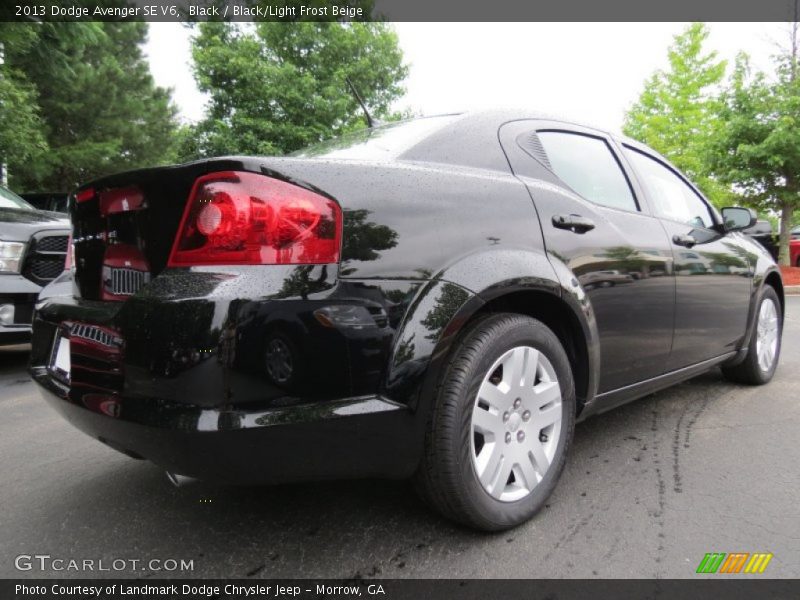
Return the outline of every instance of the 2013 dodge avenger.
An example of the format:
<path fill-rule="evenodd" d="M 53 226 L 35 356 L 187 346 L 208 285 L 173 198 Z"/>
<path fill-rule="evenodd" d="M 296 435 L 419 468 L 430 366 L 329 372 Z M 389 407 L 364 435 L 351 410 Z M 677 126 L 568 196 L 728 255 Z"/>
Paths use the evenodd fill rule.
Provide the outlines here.
<path fill-rule="evenodd" d="M 500 530 L 524 522 L 544 504 L 562 470 L 577 421 L 720 366 L 725 378 L 747 384 L 766 384 L 772 377 L 779 359 L 784 303 L 780 272 L 765 249 L 739 232 L 755 223 L 755 214 L 744 208 L 715 209 L 681 173 L 648 147 L 592 128 L 524 113 L 488 112 L 424 118 L 372 128 L 282 158 L 228 157 L 119 174 L 82 185 L 71 198 L 74 256 L 67 272 L 42 293 L 34 325 L 31 372 L 50 404 L 79 429 L 131 457 L 148 459 L 173 474 L 228 483 L 258 483 L 357 477 L 413 477 L 423 497 L 446 516 L 483 530 Z"/>

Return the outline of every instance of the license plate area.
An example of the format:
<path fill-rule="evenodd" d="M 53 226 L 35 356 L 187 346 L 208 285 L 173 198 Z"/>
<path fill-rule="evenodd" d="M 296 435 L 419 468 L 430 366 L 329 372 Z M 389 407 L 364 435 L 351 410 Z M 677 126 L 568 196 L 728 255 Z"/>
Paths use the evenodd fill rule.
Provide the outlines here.
<path fill-rule="evenodd" d="M 51 375 L 64 383 L 69 384 L 71 376 L 71 368 L 70 339 L 64 334 L 63 330 L 59 328 L 55 335 L 48 368 Z"/>

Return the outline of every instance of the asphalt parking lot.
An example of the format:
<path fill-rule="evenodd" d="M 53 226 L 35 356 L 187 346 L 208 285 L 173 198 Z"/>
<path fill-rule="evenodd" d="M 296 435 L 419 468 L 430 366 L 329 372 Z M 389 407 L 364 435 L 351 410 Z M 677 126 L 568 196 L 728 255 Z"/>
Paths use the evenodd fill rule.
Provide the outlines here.
<path fill-rule="evenodd" d="M 0 348 L 0 577 L 85 576 L 93 573 L 15 570 L 15 557 L 21 554 L 44 554 L 67 559 L 193 559 L 194 573 L 141 572 L 145 576 L 254 577 L 512 577 L 691 577 L 706 552 L 773 552 L 766 576 L 800 578 L 800 374 L 800 296 L 788 297 L 781 365 L 772 383 L 765 387 L 741 387 L 724 382 L 718 370 L 580 424 L 567 468 L 548 506 L 532 521 L 512 531 L 494 535 L 477 534 L 446 522 L 425 508 L 404 482 L 367 481 L 257 488 L 217 487 L 203 483 L 175 489 L 155 466 L 122 456 L 78 432 L 47 407 L 26 374 L 26 348 Z"/>

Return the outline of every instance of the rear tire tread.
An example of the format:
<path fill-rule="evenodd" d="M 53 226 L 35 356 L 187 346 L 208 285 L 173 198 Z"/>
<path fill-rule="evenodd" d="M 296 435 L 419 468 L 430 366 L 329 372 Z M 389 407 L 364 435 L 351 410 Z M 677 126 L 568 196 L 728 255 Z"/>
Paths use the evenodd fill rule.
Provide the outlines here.
<path fill-rule="evenodd" d="M 538 328 L 543 335 L 550 336 L 561 346 L 553 332 L 542 323 L 524 315 L 509 313 L 497 313 L 481 316 L 468 326 L 455 344 L 451 363 L 438 382 L 433 395 L 435 403 L 426 427 L 423 458 L 414 479 L 415 488 L 424 501 L 446 517 L 465 525 L 487 531 L 500 531 L 519 524 L 514 520 L 495 520 L 488 518 L 464 501 L 461 488 L 463 486 L 460 462 L 447 450 L 456 440 L 461 444 L 469 444 L 471 411 L 459 410 L 464 401 L 460 393 L 469 386 L 473 371 L 472 367 L 485 351 L 485 347 L 503 331 L 511 332 L 523 326 Z M 550 468 L 558 472 L 563 468 L 574 421 L 574 402 L 565 402 L 565 413 L 563 418 L 567 419 L 567 411 L 572 410 L 564 435 L 568 437 L 560 460 L 554 462 Z M 568 386 L 565 400 L 570 394 L 574 399 L 574 382 L 570 379 L 561 383 Z M 461 422 L 456 418 L 461 411 Z M 565 353 L 563 359 L 568 364 Z M 460 435 L 463 439 L 455 440 Z"/>

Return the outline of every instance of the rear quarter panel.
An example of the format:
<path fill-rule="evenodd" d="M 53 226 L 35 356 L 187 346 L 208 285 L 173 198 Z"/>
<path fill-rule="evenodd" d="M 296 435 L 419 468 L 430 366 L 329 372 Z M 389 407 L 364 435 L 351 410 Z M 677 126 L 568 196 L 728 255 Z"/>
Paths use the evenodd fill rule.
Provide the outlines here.
<path fill-rule="evenodd" d="M 541 233 L 535 211 L 524 187 L 511 174 L 497 171 L 400 161 L 390 163 L 360 162 L 344 160 L 287 159 L 264 159 L 260 165 L 289 177 L 303 180 L 333 196 L 342 205 L 344 216 L 344 238 L 341 277 L 358 279 L 431 279 L 468 254 L 501 247 L 514 247 L 532 251 L 542 251 Z"/>

